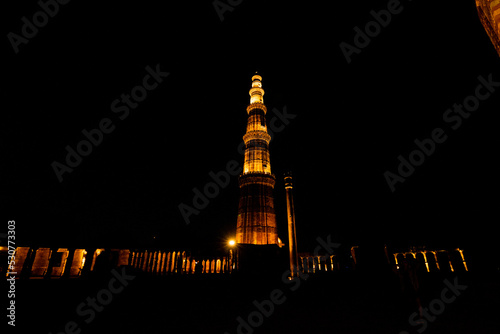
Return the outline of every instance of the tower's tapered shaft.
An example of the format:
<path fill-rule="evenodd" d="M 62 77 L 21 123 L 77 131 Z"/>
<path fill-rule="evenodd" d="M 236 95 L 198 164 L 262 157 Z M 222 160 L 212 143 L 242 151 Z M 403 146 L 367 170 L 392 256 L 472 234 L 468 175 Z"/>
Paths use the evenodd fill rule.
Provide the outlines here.
<path fill-rule="evenodd" d="M 293 196 L 292 191 L 293 187 L 292 182 L 292 177 L 291 173 L 286 173 L 284 179 L 285 183 L 287 206 L 288 232 L 289 249 L 290 265 L 291 277 L 299 277 L 299 270 L 297 248 L 296 228 L 295 223 L 295 218 Z"/>
<path fill-rule="evenodd" d="M 236 238 L 237 243 L 262 245 L 267 244 L 277 244 L 278 241 L 274 205 L 273 191 L 275 183 L 275 178 L 271 171 L 269 148 L 270 136 L 267 131 L 267 127 L 265 117 L 267 109 L 263 102 L 264 91 L 261 84 L 262 77 L 255 74 L 252 78 L 252 87 L 249 92 L 250 96 L 250 104 L 247 108 L 248 120 L 246 133 L 243 137 L 245 145 L 245 153 L 243 171 L 239 178 L 240 196 L 237 221 Z"/>

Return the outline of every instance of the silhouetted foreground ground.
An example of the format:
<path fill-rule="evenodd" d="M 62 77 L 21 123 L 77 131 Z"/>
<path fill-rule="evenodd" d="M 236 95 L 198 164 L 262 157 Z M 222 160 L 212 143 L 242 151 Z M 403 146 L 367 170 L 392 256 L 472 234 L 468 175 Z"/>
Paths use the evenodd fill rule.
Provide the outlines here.
<path fill-rule="evenodd" d="M 416 309 L 414 296 L 410 291 L 401 291 L 399 278 L 392 273 L 376 280 L 372 276 L 353 272 L 311 277 L 305 281 L 284 283 L 281 279 L 223 277 L 179 279 L 175 277 L 153 278 L 136 273 L 123 289 L 115 294 L 107 292 L 112 275 L 86 280 L 39 280 L 17 281 L 16 292 L 16 330 L 25 333 L 228 333 L 397 333 L 404 331 L 415 334 L 422 324 L 411 326 L 408 319 Z M 481 275 L 471 273 L 453 274 L 431 273 L 423 275 L 420 281 L 420 296 L 423 307 L 431 306 L 438 314 L 422 333 L 497 333 L 500 327 L 498 321 L 500 293 L 500 273 Z M 440 303 L 446 279 L 452 284 L 457 276 L 458 284 L 468 286 L 456 296 L 449 290 L 443 294 L 449 303 Z M 94 298 L 99 294 L 101 301 L 108 302 L 100 312 L 92 311 L 86 297 Z M 238 317 L 255 325 L 241 325 L 238 332 Z M 118 291 L 122 284 L 113 279 L 112 289 Z M 254 299 L 264 310 L 257 314 Z M 269 302 L 271 296 L 279 305 Z M 444 305 L 444 309 L 439 311 L 440 305 Z"/>

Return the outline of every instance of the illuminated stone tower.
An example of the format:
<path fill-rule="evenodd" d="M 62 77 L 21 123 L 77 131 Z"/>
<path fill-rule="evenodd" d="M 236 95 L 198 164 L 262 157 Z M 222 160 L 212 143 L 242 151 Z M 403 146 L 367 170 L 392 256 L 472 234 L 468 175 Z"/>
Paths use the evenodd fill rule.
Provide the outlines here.
<path fill-rule="evenodd" d="M 247 108 L 248 118 L 246 133 L 243 137 L 245 145 L 245 150 L 243 171 L 239 178 L 240 195 L 237 222 L 236 237 L 236 243 L 260 245 L 273 244 L 278 244 L 277 228 L 274 207 L 273 191 L 275 184 L 275 177 L 271 172 L 269 149 L 270 135 L 268 134 L 265 116 L 267 109 L 263 101 L 264 92 L 261 81 L 262 77 L 255 74 L 252 78 L 252 87 L 249 92 L 250 96 L 250 103 Z"/>

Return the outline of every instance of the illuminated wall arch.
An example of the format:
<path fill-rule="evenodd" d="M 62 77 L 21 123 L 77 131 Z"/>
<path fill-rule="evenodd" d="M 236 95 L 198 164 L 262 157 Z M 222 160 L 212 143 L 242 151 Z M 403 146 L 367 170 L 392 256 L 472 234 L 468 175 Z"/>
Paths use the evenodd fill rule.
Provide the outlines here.
<path fill-rule="evenodd" d="M 61 277 L 64 273 L 66 267 L 66 263 L 69 253 L 68 249 L 64 248 L 60 248 L 56 251 L 52 252 L 51 261 L 53 256 L 54 259 L 52 265 L 51 271 L 49 274 L 53 277 Z"/>
<path fill-rule="evenodd" d="M 156 263 L 154 272 L 158 274 L 159 273 L 160 273 L 161 262 L 162 258 L 162 253 L 163 252 L 159 251 L 157 253 L 156 259 Z"/>
<path fill-rule="evenodd" d="M 186 270 L 187 260 L 186 252 L 184 250 L 181 254 L 180 260 L 179 263 L 179 273 L 185 273 Z"/>
<path fill-rule="evenodd" d="M 174 252 L 176 251 L 172 252 L 170 264 L 170 272 L 173 273 L 175 272 L 176 256 L 176 252 Z"/>
<path fill-rule="evenodd" d="M 136 251 L 135 268 L 140 269 L 141 261 L 141 253 L 140 251 Z"/>
<path fill-rule="evenodd" d="M 141 268 L 139 268 L 143 271 L 146 271 L 146 267 L 148 259 L 148 256 L 149 254 L 147 250 L 146 251 L 142 253 L 142 259 Z"/>
<path fill-rule="evenodd" d="M 171 256 L 172 256 L 171 252 L 168 252 L 166 256 L 165 271 L 166 273 L 170 273 L 171 265 Z"/>
<path fill-rule="evenodd" d="M 70 270 L 70 277 L 75 277 L 80 276 L 84 266 L 86 259 L 86 255 L 87 253 L 85 249 L 75 249 L 72 264 Z"/>
<path fill-rule="evenodd" d="M 450 261 L 448 253 L 445 251 L 438 251 L 437 254 L 438 264 L 439 266 L 441 271 L 448 272 L 453 272 L 454 270 Z"/>
<path fill-rule="evenodd" d="M 397 253 L 395 257 L 396 261 L 397 269 L 401 269 L 404 265 L 405 261 L 406 263 L 405 255 L 401 253 Z"/>
<path fill-rule="evenodd" d="M 136 259 L 135 252 L 131 252 L 131 259 L 130 264 L 133 268 L 134 266 L 134 264 Z"/>
<path fill-rule="evenodd" d="M 194 274 L 195 273 L 196 263 L 195 259 L 192 259 L 191 261 L 191 265 L 190 269 L 191 267 L 190 273 Z"/>
<path fill-rule="evenodd" d="M 416 254 L 415 252 L 415 257 L 417 265 L 417 271 L 420 272 L 429 272 L 428 261 L 427 263 L 426 255 L 422 252 L 417 252 Z"/>
<path fill-rule="evenodd" d="M 311 256 L 307 258 L 308 260 L 309 271 L 312 273 L 315 273 L 317 271 L 317 267 L 313 256 Z"/>
<path fill-rule="evenodd" d="M 165 263 L 167 258 L 167 254 L 164 252 L 162 252 L 162 257 L 160 271 L 163 275 L 165 273 L 166 263 Z"/>
<path fill-rule="evenodd" d="M 157 260 L 158 252 L 156 251 L 151 253 L 151 259 L 148 268 L 148 272 L 150 272 L 154 273 L 155 271 L 156 264 Z"/>
<path fill-rule="evenodd" d="M 436 272 L 440 270 L 435 252 L 430 251 L 426 251 L 428 252 L 425 252 L 427 259 L 430 273 L 431 272 Z"/>
<path fill-rule="evenodd" d="M 179 250 L 177 253 L 176 259 L 176 263 L 175 272 L 181 274 L 183 271 L 184 259 L 183 252 L 182 254 Z"/>
<path fill-rule="evenodd" d="M 309 272 L 308 269 L 308 264 L 307 257 L 301 257 L 300 260 L 301 258 L 302 265 L 302 269 L 303 273 L 307 273 Z"/>
<path fill-rule="evenodd" d="M 190 273 L 191 265 L 190 257 L 188 257 L 187 259 L 186 257 L 185 273 L 188 274 Z"/>
<path fill-rule="evenodd" d="M 459 249 L 456 249 L 449 252 L 449 256 L 452 266 L 456 272 L 463 272 L 468 271 L 464 255 L 463 256 L 463 251 Z"/>

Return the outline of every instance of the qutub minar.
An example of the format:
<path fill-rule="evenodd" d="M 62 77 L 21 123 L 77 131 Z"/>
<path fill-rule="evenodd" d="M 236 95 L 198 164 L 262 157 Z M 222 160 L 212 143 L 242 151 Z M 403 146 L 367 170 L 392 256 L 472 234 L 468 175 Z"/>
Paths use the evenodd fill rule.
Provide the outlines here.
<path fill-rule="evenodd" d="M 83 277 L 108 270 L 109 268 L 127 266 L 152 275 L 232 274 L 234 272 L 276 273 L 279 268 L 277 264 L 286 262 L 282 255 L 286 253 L 278 249 L 284 246 L 278 235 L 273 193 L 277 178 L 271 173 L 269 146 L 271 137 L 267 130 L 266 117 L 267 110 L 263 100 L 262 76 L 255 74 L 252 78 L 252 85 L 250 91 L 250 103 L 246 109 L 248 116 L 247 129 L 243 137 L 245 148 L 243 171 L 239 177 L 240 194 L 235 239 L 229 241 L 227 251 L 205 255 L 194 249 L 179 249 L 164 245 L 146 247 L 136 246 L 128 249 L 114 248 L 104 245 L 99 248 L 95 246 L 71 245 L 62 241 L 62 245 L 45 245 L 33 247 L 28 245 L 8 246 L 0 245 L 0 274 L 17 278 L 37 279 L 46 278 L 74 278 Z M 284 179 L 287 206 L 289 278 L 297 277 L 302 273 L 310 274 L 346 270 L 355 270 L 358 264 L 357 255 L 358 245 L 350 245 L 350 252 L 344 253 L 318 252 L 319 245 L 313 253 L 298 252 L 293 196 L 293 182 L 291 173 L 286 173 Z M 459 248 L 449 249 L 428 249 L 423 245 L 410 247 L 410 249 L 393 249 L 391 254 L 384 248 L 387 263 L 395 270 L 406 269 L 410 263 L 418 263 L 421 269 L 427 272 L 442 271 L 451 272 L 468 270 L 463 250 Z"/>
<path fill-rule="evenodd" d="M 250 103 L 247 108 L 248 120 L 246 133 L 243 137 L 245 145 L 245 150 L 243 171 L 239 178 L 240 195 L 236 231 L 236 242 L 242 244 L 264 245 L 269 244 L 278 244 L 276 217 L 274 207 L 273 191 L 275 184 L 275 177 L 271 172 L 269 145 L 271 137 L 268 133 L 265 116 L 268 111 L 263 101 L 264 91 L 262 87 L 262 77 L 256 74 L 252 78 L 252 87 L 249 92 L 250 96 Z"/>

